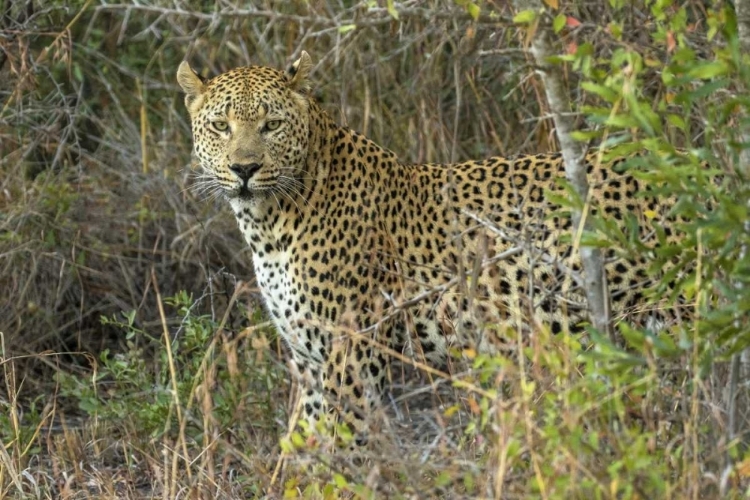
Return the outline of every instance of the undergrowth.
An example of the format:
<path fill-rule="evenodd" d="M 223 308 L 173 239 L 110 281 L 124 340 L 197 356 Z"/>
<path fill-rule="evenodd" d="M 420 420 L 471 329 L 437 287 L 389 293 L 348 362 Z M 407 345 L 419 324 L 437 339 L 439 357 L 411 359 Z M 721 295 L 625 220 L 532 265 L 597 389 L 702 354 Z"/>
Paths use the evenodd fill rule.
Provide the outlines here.
<path fill-rule="evenodd" d="M 52 496 L 84 488 L 89 494 L 113 497 L 148 495 L 175 497 L 186 487 L 192 497 L 237 498 L 278 492 L 288 498 L 341 498 L 349 493 L 361 498 L 385 495 L 390 498 L 431 497 L 493 497 L 682 498 L 682 492 L 700 485 L 700 495 L 714 495 L 728 487 L 720 485 L 724 456 L 707 452 L 723 441 L 722 418 L 700 404 L 707 390 L 690 341 L 675 343 L 672 336 L 622 328 L 627 344 L 621 347 L 599 338 L 554 335 L 540 328 L 517 356 L 472 355 L 462 361 L 465 368 L 433 383 L 426 402 L 413 383 L 389 391 L 382 417 L 388 430 L 361 462 L 298 433 L 285 437 L 280 434 L 290 417 L 286 412 L 290 378 L 273 354 L 273 335 L 264 321 L 232 336 L 208 316 L 190 313 L 195 303 L 183 292 L 163 302 L 181 322 L 164 335 L 160 325 L 145 331 L 134 326 L 131 313 L 101 321 L 115 325 L 132 343 L 127 353 L 102 352 L 94 370 L 85 378 L 60 372 L 55 397 L 75 402 L 85 418 L 71 420 L 50 401 L 42 410 L 41 400 L 21 412 L 11 403 L 6 406 L 0 429 L 9 437 L 4 470 L 21 483 L 8 485 L 12 494 Z M 54 478 L 54 470 L 71 470 L 64 488 Z M 40 440 L 53 453 L 38 464 Z M 741 459 L 737 442 L 723 444 L 726 451 Z M 109 477 L 101 467 L 126 462 L 126 470 L 115 467 Z M 286 461 L 279 475 L 275 465 L 282 459 Z"/>

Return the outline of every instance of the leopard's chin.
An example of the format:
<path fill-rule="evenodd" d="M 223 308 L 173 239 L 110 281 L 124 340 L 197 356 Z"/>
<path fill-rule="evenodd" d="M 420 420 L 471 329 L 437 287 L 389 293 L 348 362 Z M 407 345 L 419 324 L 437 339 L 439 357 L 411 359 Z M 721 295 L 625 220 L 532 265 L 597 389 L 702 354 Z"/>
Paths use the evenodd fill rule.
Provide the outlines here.
<path fill-rule="evenodd" d="M 249 188 L 246 184 L 242 184 L 230 189 L 226 189 L 224 193 L 225 198 L 229 201 L 256 202 L 260 195 L 259 191 L 257 189 Z"/>
<path fill-rule="evenodd" d="M 258 194 L 256 190 L 249 189 L 246 185 L 242 185 L 237 191 L 236 197 L 244 201 L 252 201 L 256 199 Z"/>

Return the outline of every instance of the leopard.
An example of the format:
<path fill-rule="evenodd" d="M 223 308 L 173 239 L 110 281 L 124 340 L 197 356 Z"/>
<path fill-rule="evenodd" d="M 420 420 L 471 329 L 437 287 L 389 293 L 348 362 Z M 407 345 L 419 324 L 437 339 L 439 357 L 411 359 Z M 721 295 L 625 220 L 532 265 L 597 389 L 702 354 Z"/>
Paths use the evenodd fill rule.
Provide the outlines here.
<path fill-rule="evenodd" d="M 202 78 L 183 60 L 176 74 L 190 118 L 199 188 L 227 200 L 250 251 L 255 278 L 268 314 L 285 346 L 289 364 L 299 381 L 298 410 L 309 430 L 332 418 L 348 427 L 358 444 L 365 443 L 386 387 L 391 363 L 400 357 L 439 367 L 461 352 L 496 353 L 515 349 L 542 327 L 554 334 L 581 331 L 589 318 L 582 265 L 571 232 L 570 206 L 566 206 L 565 162 L 561 153 L 523 154 L 446 164 L 409 164 L 355 130 L 338 124 L 313 97 L 311 56 L 305 51 L 285 70 L 259 65 L 235 68 L 212 78 Z M 600 155 L 591 152 L 584 157 L 590 184 L 589 210 L 624 228 L 628 221 L 637 221 L 641 243 L 653 246 L 656 233 L 672 236 L 667 220 L 668 203 L 646 193 L 644 182 L 618 165 L 621 160 L 601 161 Z M 663 321 L 646 292 L 653 280 L 646 257 L 608 249 L 604 266 L 613 318 L 635 321 Z"/>

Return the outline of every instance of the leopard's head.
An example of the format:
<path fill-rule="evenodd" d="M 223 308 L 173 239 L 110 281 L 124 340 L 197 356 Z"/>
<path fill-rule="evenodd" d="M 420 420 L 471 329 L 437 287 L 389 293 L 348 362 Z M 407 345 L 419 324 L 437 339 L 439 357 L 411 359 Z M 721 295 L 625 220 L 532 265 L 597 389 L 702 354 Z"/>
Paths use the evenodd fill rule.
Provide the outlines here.
<path fill-rule="evenodd" d="M 178 82 L 186 94 L 185 103 L 191 118 L 195 154 L 202 168 L 197 187 L 210 194 L 221 194 L 233 201 L 240 201 L 244 204 L 256 205 L 276 195 L 295 191 L 304 177 L 309 144 L 309 75 L 312 65 L 310 56 L 303 51 L 301 57 L 285 72 L 266 67 L 254 66 L 233 69 L 209 80 L 203 80 L 191 68 L 187 62 L 182 62 L 177 73 Z"/>

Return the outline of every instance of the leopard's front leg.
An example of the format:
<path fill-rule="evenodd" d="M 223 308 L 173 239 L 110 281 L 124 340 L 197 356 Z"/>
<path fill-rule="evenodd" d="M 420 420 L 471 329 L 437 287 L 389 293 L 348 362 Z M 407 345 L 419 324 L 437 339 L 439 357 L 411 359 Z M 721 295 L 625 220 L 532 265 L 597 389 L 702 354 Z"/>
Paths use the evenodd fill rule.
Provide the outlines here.
<path fill-rule="evenodd" d="M 386 358 L 362 341 L 342 340 L 333 344 L 330 354 L 319 369 L 307 363 L 296 361 L 300 381 L 298 407 L 295 412 L 306 423 L 305 427 L 312 433 L 333 431 L 338 422 L 344 423 L 353 435 L 356 444 L 361 445 L 366 444 L 373 415 L 379 404 L 386 371 Z"/>
<path fill-rule="evenodd" d="M 321 372 L 325 401 L 337 417 L 347 425 L 354 436 L 356 444 L 362 445 L 367 442 L 374 416 L 379 406 L 386 373 L 386 357 L 363 339 L 357 339 L 344 335 L 333 343 L 330 354 L 325 361 Z"/>

